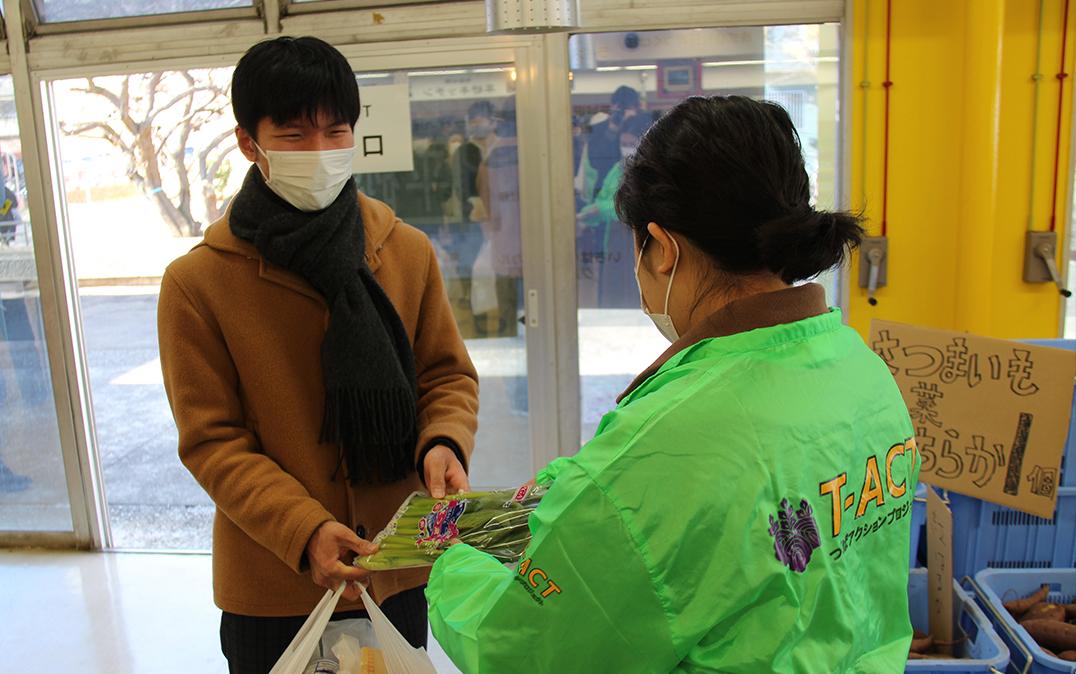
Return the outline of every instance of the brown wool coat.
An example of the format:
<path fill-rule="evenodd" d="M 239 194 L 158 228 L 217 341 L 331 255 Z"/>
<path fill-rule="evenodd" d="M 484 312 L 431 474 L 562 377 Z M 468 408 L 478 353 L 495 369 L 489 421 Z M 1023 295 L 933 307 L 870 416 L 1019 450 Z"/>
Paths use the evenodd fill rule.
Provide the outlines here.
<path fill-rule="evenodd" d="M 309 614 L 325 591 L 313 584 L 303 558 L 306 544 L 318 525 L 330 520 L 365 529 L 370 539 L 381 530 L 409 493 L 422 488 L 417 473 L 399 483 L 380 486 L 349 486 L 338 470 L 339 448 L 318 443 L 324 400 L 320 349 L 330 315 L 323 297 L 302 278 L 266 263 L 254 247 L 232 234 L 225 218 L 208 228 L 204 241 L 169 267 L 162 281 L 158 319 L 161 360 L 165 385 L 178 429 L 180 458 L 217 505 L 213 536 L 213 577 L 215 602 L 223 611 L 252 616 L 291 616 Z M 419 391 L 419 450 L 435 437 L 451 438 L 469 459 L 477 426 L 478 378 L 453 318 L 432 246 L 423 233 L 401 222 L 387 205 L 360 194 L 361 211 L 366 230 L 366 260 L 399 313 L 414 348 Z M 426 582 L 425 570 L 376 573 L 372 587 L 377 602 Z M 361 608 L 361 603 L 340 602 L 339 611 Z"/>

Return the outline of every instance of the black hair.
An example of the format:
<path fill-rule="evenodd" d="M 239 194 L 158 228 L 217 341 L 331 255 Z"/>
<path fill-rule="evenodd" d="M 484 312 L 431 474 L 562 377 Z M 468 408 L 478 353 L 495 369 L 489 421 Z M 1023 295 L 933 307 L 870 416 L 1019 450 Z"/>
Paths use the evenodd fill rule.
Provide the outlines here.
<path fill-rule="evenodd" d="M 492 120 L 495 116 L 495 106 L 490 100 L 480 100 L 470 105 L 467 114 L 467 118 L 480 117 L 485 117 Z"/>
<path fill-rule="evenodd" d="M 355 126 L 360 112 L 359 92 L 354 72 L 344 56 L 328 43 L 313 37 L 281 37 L 256 44 L 241 58 L 234 71 L 232 79 L 232 106 L 238 125 L 253 137 L 261 120 L 268 117 L 274 124 L 282 125 L 301 117 L 315 123 L 319 111 L 333 116 L 337 120 Z"/>
<path fill-rule="evenodd" d="M 640 242 L 650 221 L 682 235 L 711 257 L 720 270 L 734 275 L 771 271 L 788 283 L 811 278 L 842 263 L 849 250 L 859 245 L 863 234 L 860 215 L 815 210 L 810 204 L 810 191 L 799 139 L 788 113 L 779 105 L 739 96 L 689 97 L 658 120 L 643 137 L 638 148 L 626 164 L 624 177 L 615 199 L 619 219 L 633 229 Z"/>
<path fill-rule="evenodd" d="M 636 89 L 626 85 L 622 85 L 615 90 L 611 99 L 612 104 L 618 106 L 622 109 L 640 108 L 640 95 Z"/>
<path fill-rule="evenodd" d="M 412 135 L 416 138 L 433 138 L 438 135 L 439 129 L 434 120 L 424 119 L 415 119 L 412 123 Z"/>

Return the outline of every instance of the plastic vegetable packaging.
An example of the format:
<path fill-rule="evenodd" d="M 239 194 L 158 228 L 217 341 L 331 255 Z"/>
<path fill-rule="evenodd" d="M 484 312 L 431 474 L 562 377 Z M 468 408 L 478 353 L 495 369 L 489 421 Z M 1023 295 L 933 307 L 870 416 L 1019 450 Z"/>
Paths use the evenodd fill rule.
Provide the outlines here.
<path fill-rule="evenodd" d="M 376 571 L 431 566 L 454 540 L 470 545 L 506 563 L 518 562 L 530 540 L 528 517 L 546 492 L 546 487 L 525 486 L 518 489 L 465 493 L 438 499 L 416 492 L 409 497 L 374 541 L 381 548 L 377 553 L 356 559 L 357 566 Z"/>

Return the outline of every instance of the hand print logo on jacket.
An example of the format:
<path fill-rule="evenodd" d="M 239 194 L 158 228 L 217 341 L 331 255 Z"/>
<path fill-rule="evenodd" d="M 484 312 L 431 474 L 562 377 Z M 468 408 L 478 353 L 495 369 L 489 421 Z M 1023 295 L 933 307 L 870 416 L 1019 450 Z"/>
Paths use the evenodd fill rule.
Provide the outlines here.
<path fill-rule="evenodd" d="M 446 502 L 442 500 L 433 506 L 430 513 L 424 516 L 419 522 L 419 536 L 416 540 L 416 546 L 421 547 L 426 546 L 441 547 L 460 535 L 457 522 L 466 509 L 466 502 L 461 500 L 453 499 Z"/>
<path fill-rule="evenodd" d="M 770 525 L 769 532 L 774 538 L 774 549 L 776 558 L 793 571 L 800 573 L 805 571 L 811 559 L 813 551 L 820 547 L 820 537 L 812 508 L 806 500 L 801 500 L 798 509 L 794 511 L 788 499 L 782 499 L 777 517 L 771 515 L 769 519 Z"/>

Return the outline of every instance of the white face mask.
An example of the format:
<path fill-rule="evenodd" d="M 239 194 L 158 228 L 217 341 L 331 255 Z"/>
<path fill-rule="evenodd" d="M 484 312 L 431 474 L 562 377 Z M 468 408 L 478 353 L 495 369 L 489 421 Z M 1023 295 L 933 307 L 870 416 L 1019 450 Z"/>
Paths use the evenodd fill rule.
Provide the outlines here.
<path fill-rule="evenodd" d="M 680 337 L 671 317 L 668 313 L 671 290 L 679 260 L 679 247 L 674 238 L 670 237 L 676 250 L 676 257 L 667 289 L 665 300 L 664 313 L 659 314 L 650 312 L 647 307 L 639 279 L 639 270 L 645 246 L 649 239 L 649 234 L 642 244 L 635 266 L 635 275 L 640 291 L 640 299 L 642 311 L 650 318 L 660 333 L 670 342 L 674 342 Z"/>
<path fill-rule="evenodd" d="M 265 151 L 254 142 L 255 148 L 267 159 L 269 166 L 269 176 L 262 171 L 267 186 L 280 197 L 303 212 L 311 212 L 323 210 L 333 203 L 353 174 L 354 147 L 336 150 L 314 151 Z"/>
<path fill-rule="evenodd" d="M 620 146 L 621 158 L 626 159 L 635 152 L 635 146 L 625 146 Z"/>

